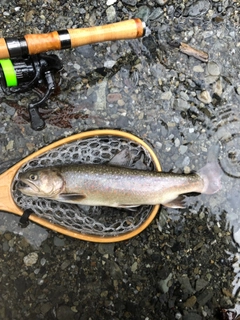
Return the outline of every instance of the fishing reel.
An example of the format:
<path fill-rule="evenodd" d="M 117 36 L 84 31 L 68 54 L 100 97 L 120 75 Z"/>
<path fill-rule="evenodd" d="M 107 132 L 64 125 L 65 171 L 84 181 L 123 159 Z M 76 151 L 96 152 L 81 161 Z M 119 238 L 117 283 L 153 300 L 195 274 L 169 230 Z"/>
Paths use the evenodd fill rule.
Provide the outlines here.
<path fill-rule="evenodd" d="M 57 84 L 55 75 L 62 69 L 62 64 L 57 55 L 51 54 L 37 54 L 35 55 L 29 55 L 24 58 L 0 59 L 0 84 L 4 93 L 8 95 L 18 93 L 23 93 L 32 90 L 39 96 L 40 100 L 29 104 L 28 108 L 32 129 L 37 130 L 41 130 L 45 127 L 45 123 L 38 112 L 38 108 L 43 105 L 56 88 Z M 44 91 L 43 91 L 38 88 L 44 88 Z"/>

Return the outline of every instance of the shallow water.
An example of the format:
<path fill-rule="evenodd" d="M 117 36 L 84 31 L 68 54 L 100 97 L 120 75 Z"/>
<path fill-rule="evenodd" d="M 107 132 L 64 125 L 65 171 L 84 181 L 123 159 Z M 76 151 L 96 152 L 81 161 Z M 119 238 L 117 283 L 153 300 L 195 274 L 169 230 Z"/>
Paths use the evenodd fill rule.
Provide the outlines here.
<path fill-rule="evenodd" d="M 52 232 L 32 223 L 24 230 L 18 226 L 18 217 L 4 212 L 0 216 L 1 255 L 0 260 L 0 285 L 2 296 L 0 300 L 0 319 L 146 319 L 222 319 L 221 309 L 236 308 L 230 314 L 239 313 L 240 257 L 240 225 L 239 221 L 240 159 L 239 147 L 240 137 L 240 72 L 239 5 L 237 1 L 199 1 L 203 8 L 197 7 L 196 2 L 189 1 L 183 12 L 178 1 L 170 1 L 164 6 L 147 2 L 145 7 L 137 2 L 130 7 L 123 1 L 113 5 L 118 19 L 143 16 L 146 20 L 152 34 L 140 40 L 109 42 L 58 52 L 64 66 L 60 93 L 48 100 L 48 105 L 51 111 L 46 117 L 47 126 L 42 132 L 34 132 L 23 116 L 26 105 L 34 97 L 33 93 L 6 97 L 1 92 L 0 169 L 5 170 L 19 159 L 62 137 L 94 128 L 119 128 L 131 132 L 148 141 L 153 146 L 164 171 L 184 172 L 197 171 L 209 161 L 218 161 L 222 171 L 222 189 L 214 195 L 199 195 L 186 198 L 187 208 L 180 210 L 162 208 L 153 223 L 138 236 L 123 243 L 98 244 L 81 241 Z M 36 5 L 24 3 L 20 9 L 15 9 L 6 3 L 0 23 L 4 36 L 13 34 L 14 26 L 17 34 L 40 31 L 48 31 L 107 22 L 106 10 L 111 6 L 102 1 L 100 5 L 65 1 L 64 8 L 60 10 L 55 2 L 40 1 Z M 169 42 L 181 41 L 209 53 L 209 62 L 205 63 L 182 53 Z M 29 253 L 34 253 L 38 260 L 29 262 Z M 41 12 L 39 16 L 35 12 L 38 7 Z M 53 17 L 50 23 L 46 17 Z"/>

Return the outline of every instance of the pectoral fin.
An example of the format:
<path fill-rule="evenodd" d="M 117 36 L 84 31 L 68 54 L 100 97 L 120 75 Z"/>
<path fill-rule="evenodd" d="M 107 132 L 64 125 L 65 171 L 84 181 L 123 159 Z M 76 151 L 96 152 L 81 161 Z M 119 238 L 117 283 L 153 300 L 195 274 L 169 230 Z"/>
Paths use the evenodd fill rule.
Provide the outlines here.
<path fill-rule="evenodd" d="M 59 196 L 59 201 L 66 202 L 76 203 L 80 203 L 82 200 L 86 198 L 86 195 L 80 194 L 75 194 L 61 193 Z"/>
<path fill-rule="evenodd" d="M 186 207 L 184 203 L 184 196 L 181 195 L 179 196 L 175 199 L 169 202 L 163 204 L 163 206 L 171 208 L 184 208 Z"/>

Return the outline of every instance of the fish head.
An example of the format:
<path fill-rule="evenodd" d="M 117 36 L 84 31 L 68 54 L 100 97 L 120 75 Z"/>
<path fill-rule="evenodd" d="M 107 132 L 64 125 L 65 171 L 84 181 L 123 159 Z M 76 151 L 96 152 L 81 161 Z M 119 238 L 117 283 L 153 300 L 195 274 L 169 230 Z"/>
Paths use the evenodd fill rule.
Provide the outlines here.
<path fill-rule="evenodd" d="M 54 198 L 60 193 L 64 186 L 64 181 L 58 169 L 54 168 L 48 168 L 44 169 L 38 168 L 40 169 L 31 169 L 25 172 L 19 174 L 19 180 L 18 189 L 24 194 L 29 196 L 33 196 L 49 198 Z"/>

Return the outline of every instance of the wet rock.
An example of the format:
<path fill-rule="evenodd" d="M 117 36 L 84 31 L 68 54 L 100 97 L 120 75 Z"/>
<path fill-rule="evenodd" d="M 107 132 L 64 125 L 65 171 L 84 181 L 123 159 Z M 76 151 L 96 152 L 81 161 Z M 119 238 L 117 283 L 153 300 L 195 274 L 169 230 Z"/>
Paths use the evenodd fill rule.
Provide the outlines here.
<path fill-rule="evenodd" d="M 195 304 L 197 301 L 196 295 L 195 297 L 194 295 L 192 296 L 185 301 L 184 303 L 184 307 L 188 308 L 192 308 Z"/>
<path fill-rule="evenodd" d="M 159 281 L 158 284 L 160 289 L 162 293 L 167 293 L 169 291 L 169 287 L 168 284 L 170 280 L 171 280 L 173 275 L 171 274 L 173 273 L 170 273 L 167 278 Z"/>
<path fill-rule="evenodd" d="M 150 10 L 148 6 L 143 6 L 139 7 L 134 16 L 140 18 L 142 21 L 147 22 L 149 18 L 150 12 Z"/>
<path fill-rule="evenodd" d="M 214 293 L 213 290 L 207 289 L 203 291 L 202 290 L 201 295 L 200 293 L 197 297 L 197 302 L 198 302 L 200 306 L 206 305 L 207 302 L 212 298 Z"/>
<path fill-rule="evenodd" d="M 128 117 L 124 116 L 119 116 L 119 117 L 117 121 L 117 127 L 122 128 L 127 127 L 128 125 L 129 120 Z"/>
<path fill-rule="evenodd" d="M 201 278 L 199 278 L 198 280 L 197 278 L 196 284 L 196 288 L 195 286 L 196 292 L 197 292 L 201 290 L 207 286 L 209 282 Z"/>
<path fill-rule="evenodd" d="M 106 109 L 106 95 L 107 81 L 105 78 L 102 82 L 96 85 L 96 90 L 97 94 L 96 101 L 94 104 L 96 109 L 98 110 L 102 110 Z"/>
<path fill-rule="evenodd" d="M 194 292 L 194 290 L 191 285 L 189 277 L 186 275 L 184 275 L 180 278 L 178 278 L 179 283 L 180 281 L 181 286 L 184 291 L 185 292 L 189 294 L 195 293 Z"/>
<path fill-rule="evenodd" d="M 114 243 L 110 243 L 108 244 L 99 244 L 98 247 L 98 252 L 103 255 L 106 254 L 113 255 L 114 253 L 114 249 L 115 245 Z"/>
<path fill-rule="evenodd" d="M 61 265 L 61 269 L 64 270 L 71 264 L 71 261 L 67 260 L 65 260 Z"/>
<path fill-rule="evenodd" d="M 107 101 L 110 103 L 114 103 L 121 99 L 122 99 L 122 97 L 121 93 L 111 93 L 107 95 Z"/>
<path fill-rule="evenodd" d="M 47 313 L 47 311 L 48 313 L 50 309 L 51 311 L 52 305 L 50 302 L 46 302 L 48 303 L 44 303 L 41 307 L 41 312 L 43 315 Z"/>
<path fill-rule="evenodd" d="M 131 270 L 134 274 L 137 270 L 138 268 L 138 263 L 136 261 L 132 264 L 131 269 Z"/>
<path fill-rule="evenodd" d="M 149 20 L 155 20 L 162 16 L 164 13 L 164 11 L 160 8 L 158 8 L 154 10 L 149 16 Z"/>
<path fill-rule="evenodd" d="M 206 14 L 210 7 L 210 5 L 209 1 L 205 0 L 199 1 L 197 1 L 190 5 L 190 9 L 189 7 L 187 14 L 191 16 L 196 16 Z"/>
<path fill-rule="evenodd" d="M 60 238 L 56 236 L 55 238 L 54 236 L 54 245 L 58 247 L 63 247 L 65 244 L 65 240 Z"/>
<path fill-rule="evenodd" d="M 175 107 L 179 110 L 188 110 L 189 108 L 189 103 L 184 99 L 179 98 L 179 99 L 176 100 L 174 106 L 175 104 Z"/>
<path fill-rule="evenodd" d="M 187 314 L 183 316 L 183 320 L 202 320 L 202 317 L 199 315 L 195 313 L 191 313 Z"/>
<path fill-rule="evenodd" d="M 74 313 L 69 306 L 63 305 L 61 306 L 57 309 L 57 319 L 59 320 L 74 319 Z"/>
<path fill-rule="evenodd" d="M 2 245 L 3 252 L 4 250 L 5 252 L 9 250 L 9 246 L 7 241 L 4 241 Z"/>
<path fill-rule="evenodd" d="M 137 4 L 137 0 L 122 0 L 122 4 L 123 3 L 130 6 L 135 6 Z"/>
<path fill-rule="evenodd" d="M 107 265 L 109 266 L 110 272 L 112 278 L 118 280 L 122 279 L 123 275 L 122 271 L 118 264 L 113 261 L 108 261 L 108 264 Z"/>

